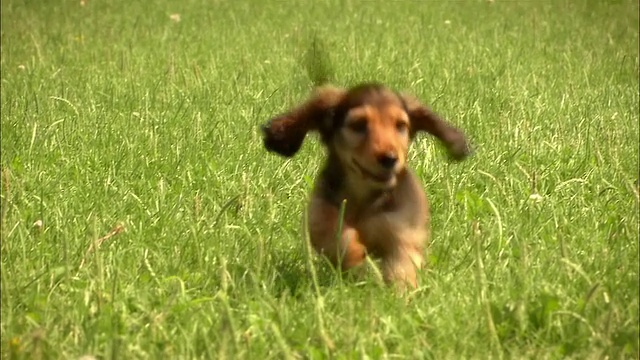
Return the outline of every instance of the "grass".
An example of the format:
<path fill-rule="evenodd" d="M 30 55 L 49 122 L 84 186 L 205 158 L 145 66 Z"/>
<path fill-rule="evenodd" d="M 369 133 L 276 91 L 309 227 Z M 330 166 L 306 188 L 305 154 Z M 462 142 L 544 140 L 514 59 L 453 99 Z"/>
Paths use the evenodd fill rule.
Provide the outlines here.
<path fill-rule="evenodd" d="M 425 358 L 429 359 L 486 358 L 638 358 L 639 65 L 637 1 L 360 1 L 352 0 L 300 1 L 85 1 L 5 1 L 1 8 L 2 220 L 1 238 L 2 292 L 1 358 L 187 358 Z M 420 274 L 421 288 L 401 297 L 371 277 L 360 283 L 340 276 L 305 249 L 300 219 L 323 150 L 311 136 L 297 157 L 287 161 L 263 150 L 258 125 L 306 96 L 310 85 L 298 63 L 314 32 L 329 45 L 340 85 L 374 79 L 417 95 L 469 135 L 475 145 L 475 156 L 462 164 L 449 164 L 437 143 L 424 135 L 414 143 L 409 157 L 432 202 L 433 239 L 429 251 L 429 268 Z"/>

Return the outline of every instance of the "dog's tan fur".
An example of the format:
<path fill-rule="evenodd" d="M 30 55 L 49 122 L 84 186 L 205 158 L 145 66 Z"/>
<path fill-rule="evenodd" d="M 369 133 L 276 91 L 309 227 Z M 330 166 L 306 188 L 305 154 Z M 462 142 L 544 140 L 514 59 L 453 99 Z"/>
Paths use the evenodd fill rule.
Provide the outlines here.
<path fill-rule="evenodd" d="M 383 276 L 388 283 L 417 287 L 417 269 L 423 266 L 425 247 L 429 239 L 430 218 L 428 201 L 418 179 L 407 166 L 407 153 L 411 141 L 418 132 L 425 131 L 440 139 L 454 159 L 461 160 L 469 154 L 469 148 L 462 133 L 441 119 L 427 107 L 413 97 L 398 94 L 381 84 L 369 83 L 346 89 L 329 86 L 318 87 L 306 102 L 274 118 L 263 127 L 265 148 L 287 157 L 293 156 L 299 149 L 308 131 L 317 131 L 328 152 L 324 166 L 317 179 L 309 204 L 308 219 L 311 244 L 317 252 L 324 255 L 335 265 L 348 270 L 361 264 L 367 255 L 380 258 Z M 342 203 L 345 205 L 340 235 L 340 216 Z"/>

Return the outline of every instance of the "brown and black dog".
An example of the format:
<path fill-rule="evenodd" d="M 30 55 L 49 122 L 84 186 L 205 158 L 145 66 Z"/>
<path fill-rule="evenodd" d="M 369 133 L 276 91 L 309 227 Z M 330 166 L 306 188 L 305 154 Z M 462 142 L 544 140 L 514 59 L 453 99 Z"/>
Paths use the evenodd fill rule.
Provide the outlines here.
<path fill-rule="evenodd" d="M 309 99 L 300 105 L 274 118 L 262 127 L 265 148 L 286 157 L 292 157 L 300 148 L 308 132 L 316 131 L 327 150 L 326 161 L 317 178 L 308 209 L 308 225 L 311 244 L 317 252 L 327 257 L 334 265 L 347 270 L 363 263 L 367 254 L 380 259 L 383 277 L 387 283 L 417 287 L 417 270 L 424 264 L 424 251 L 430 235 L 430 218 L 428 201 L 418 178 L 407 166 L 407 153 L 411 141 L 419 131 L 425 131 L 438 138 L 445 145 L 452 159 L 461 160 L 470 154 L 469 146 L 462 132 L 443 120 L 414 97 L 399 94 L 383 85 L 376 83 L 366 83 L 347 89 L 330 86 L 317 87 Z"/>

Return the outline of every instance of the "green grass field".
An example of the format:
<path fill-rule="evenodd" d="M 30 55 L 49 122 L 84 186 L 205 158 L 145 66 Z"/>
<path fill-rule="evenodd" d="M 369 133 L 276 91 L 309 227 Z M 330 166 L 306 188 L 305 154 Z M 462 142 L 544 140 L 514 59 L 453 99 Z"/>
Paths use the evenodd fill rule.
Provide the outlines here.
<path fill-rule="evenodd" d="M 1 358 L 76 359 L 85 354 L 99 359 L 208 358 L 285 359 L 501 359 L 633 359 L 639 356 L 638 209 L 639 103 L 638 2 L 634 0 L 482 1 L 214 1 L 50 1 L 4 0 L 1 9 L 2 220 L 1 239 Z M 460 164 L 450 164 L 434 139 L 420 136 L 411 148 L 410 163 L 424 183 L 432 205 L 433 237 L 418 290 L 401 296 L 383 285 L 372 271 L 363 281 L 341 276 L 306 249 L 301 222 L 308 194 L 324 153 L 315 136 L 310 136 L 298 156 L 289 161 L 264 151 L 258 125 L 305 97 L 311 85 L 299 61 L 314 33 L 329 45 L 339 86 L 372 79 L 415 94 L 468 134 L 475 147 L 475 156 Z"/>

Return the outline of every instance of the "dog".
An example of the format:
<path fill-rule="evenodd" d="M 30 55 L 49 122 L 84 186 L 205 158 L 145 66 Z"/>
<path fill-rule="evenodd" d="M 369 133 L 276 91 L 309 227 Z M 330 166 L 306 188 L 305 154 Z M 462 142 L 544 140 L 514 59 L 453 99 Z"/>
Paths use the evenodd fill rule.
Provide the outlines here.
<path fill-rule="evenodd" d="M 298 152 L 308 132 L 317 132 L 327 152 L 324 164 L 317 177 L 308 207 L 307 220 L 310 243 L 317 253 L 327 257 L 334 266 L 345 271 L 363 264 L 367 255 L 379 259 L 383 277 L 386 283 L 417 288 L 417 271 L 425 265 L 424 252 L 430 237 L 430 212 L 428 200 L 419 180 L 406 163 L 409 145 L 418 133 L 426 132 L 434 136 L 444 144 L 451 158 L 458 161 L 471 155 L 470 147 L 462 131 L 446 122 L 415 97 L 397 92 L 380 83 L 371 82 L 345 88 L 328 85 L 317 86 L 309 98 L 298 106 L 274 117 L 262 127 L 264 145 L 268 151 L 291 158 Z"/>

